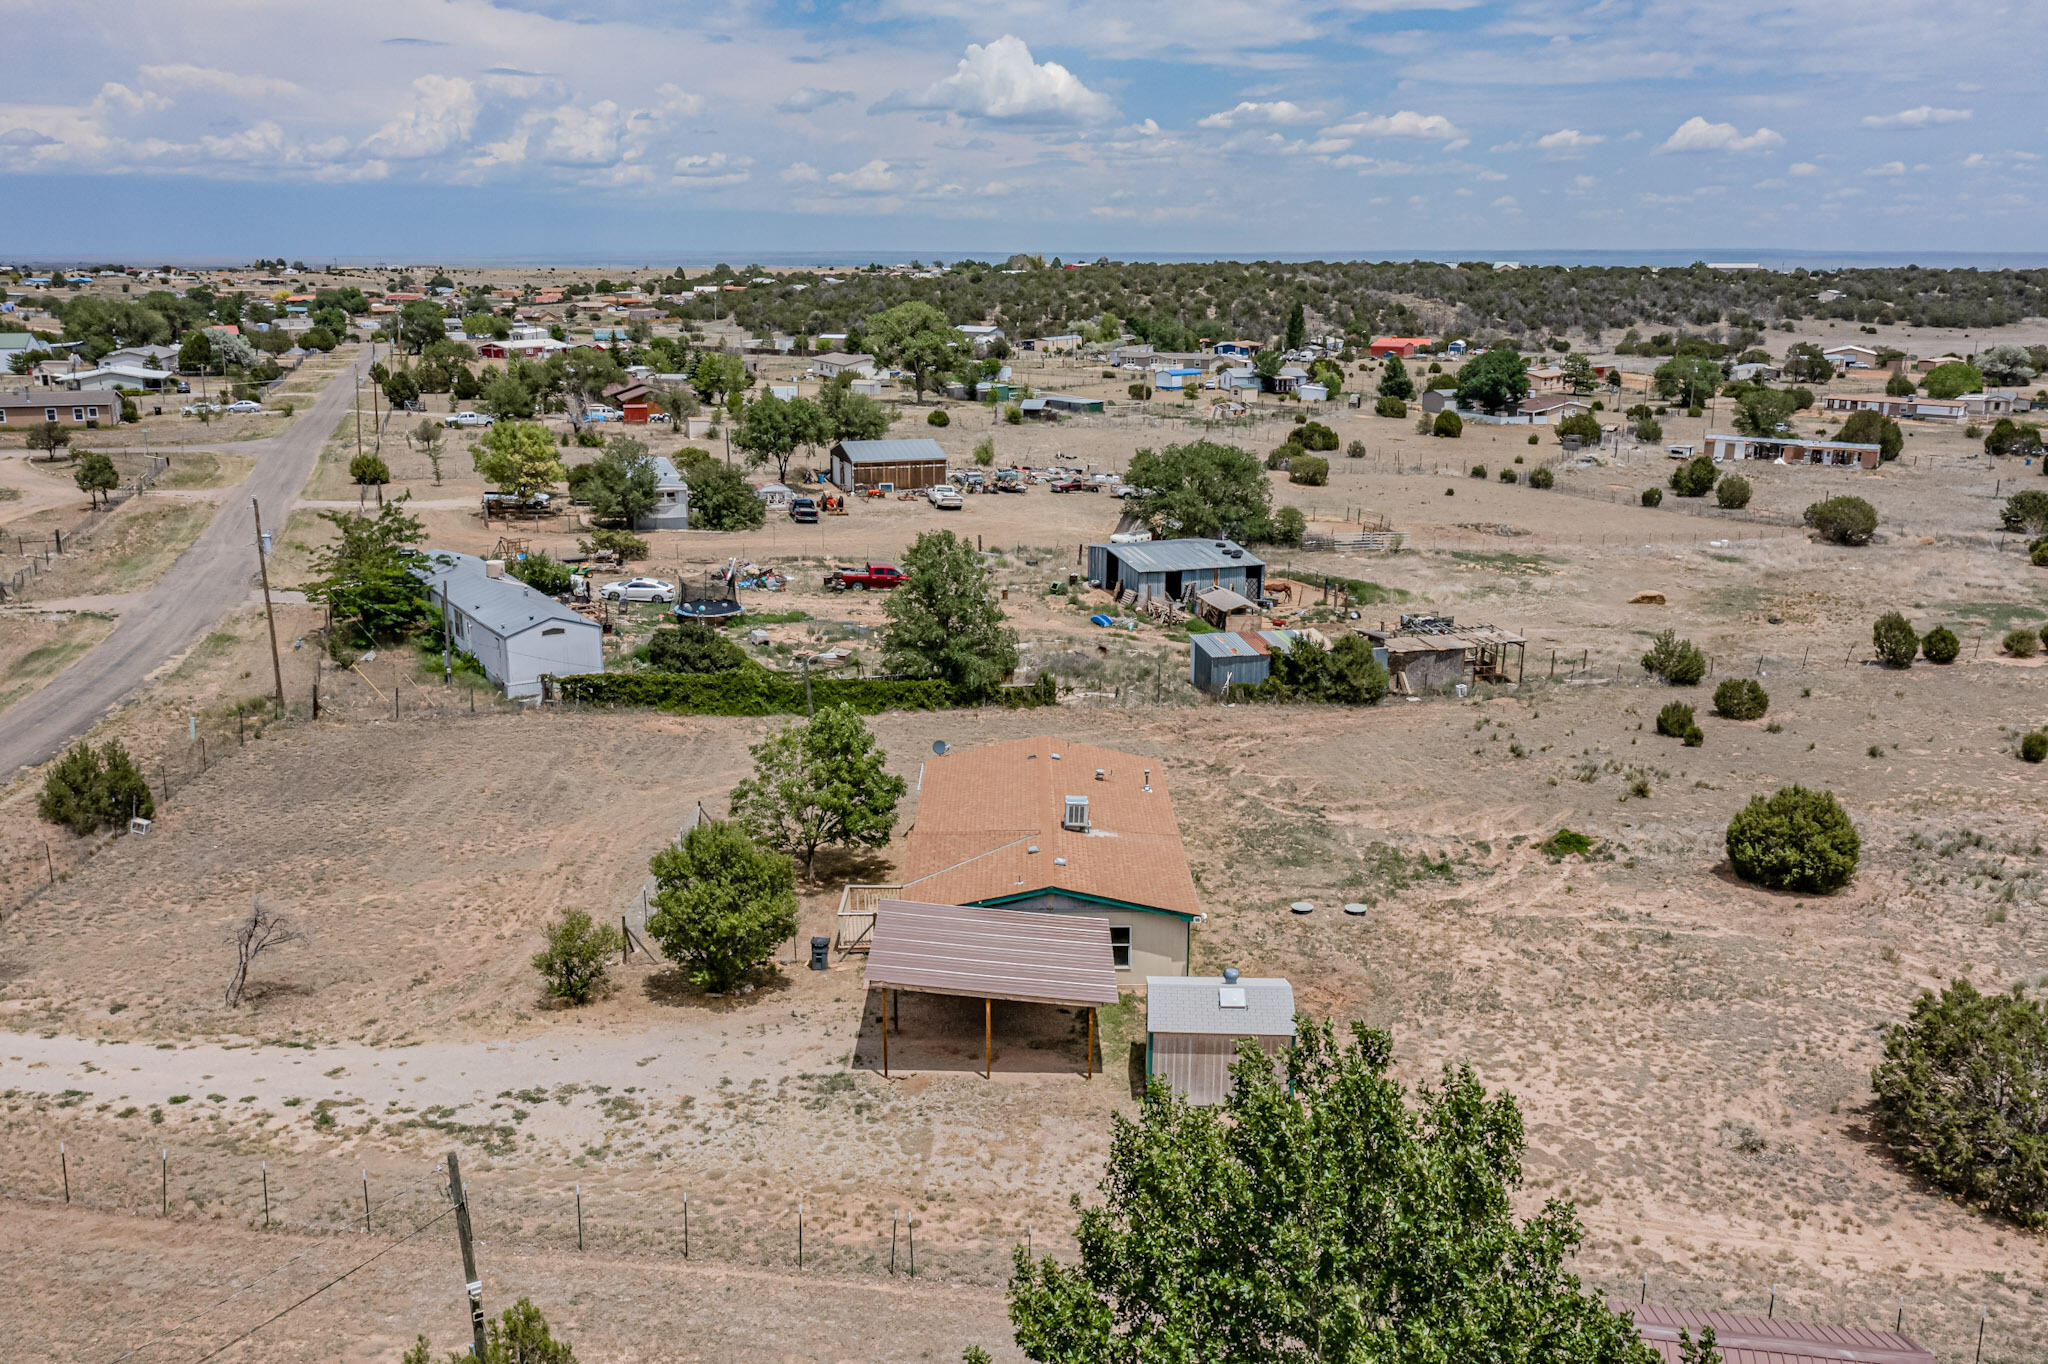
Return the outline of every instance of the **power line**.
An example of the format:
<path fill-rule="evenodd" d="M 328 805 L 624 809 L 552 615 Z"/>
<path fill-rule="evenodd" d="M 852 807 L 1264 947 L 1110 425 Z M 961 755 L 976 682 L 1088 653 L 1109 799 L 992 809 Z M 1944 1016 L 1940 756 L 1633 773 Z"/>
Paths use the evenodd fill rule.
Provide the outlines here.
<path fill-rule="evenodd" d="M 390 1243 L 301 1298 L 210 1352 L 199 1357 L 195 1364 L 205 1364 L 232 1347 L 338 1284 L 354 1273 L 416 1237 L 456 1211 L 452 1206 L 397 1240 Z"/>

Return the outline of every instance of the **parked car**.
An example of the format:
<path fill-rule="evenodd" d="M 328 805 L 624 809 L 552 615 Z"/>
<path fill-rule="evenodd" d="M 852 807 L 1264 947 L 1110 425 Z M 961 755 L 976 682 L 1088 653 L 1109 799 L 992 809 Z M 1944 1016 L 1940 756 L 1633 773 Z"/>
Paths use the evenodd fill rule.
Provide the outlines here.
<path fill-rule="evenodd" d="M 265 410 L 260 402 L 245 399 L 231 403 L 223 410 L 228 413 L 237 414 L 251 414 L 260 413 Z"/>
<path fill-rule="evenodd" d="M 669 413 L 665 411 L 652 411 L 647 419 L 650 424 L 667 424 L 672 420 Z"/>
<path fill-rule="evenodd" d="M 545 492 L 536 492 L 525 498 L 509 493 L 487 491 L 483 495 L 483 504 L 487 510 L 515 511 L 520 510 L 545 510 L 551 506 L 552 496 Z"/>
<path fill-rule="evenodd" d="M 901 585 L 905 580 L 905 575 L 897 567 L 870 561 L 863 570 L 836 570 L 825 578 L 824 586 L 833 590 L 889 590 Z"/>
<path fill-rule="evenodd" d="M 494 420 L 491 416 L 468 410 L 450 415 L 444 420 L 444 427 L 490 427 Z"/>
<path fill-rule="evenodd" d="M 219 405 L 211 402 L 202 401 L 197 403 L 181 406 L 181 413 L 188 416 L 219 413 L 222 409 Z"/>
<path fill-rule="evenodd" d="M 1112 491 L 1114 497 L 1122 499 L 1138 495 L 1139 490 L 1132 485 L 1124 484 L 1119 484 Z"/>
<path fill-rule="evenodd" d="M 585 420 L 591 422 L 615 422 L 623 419 L 620 410 L 602 404 L 594 404 L 585 409 Z"/>
<path fill-rule="evenodd" d="M 606 583 L 599 588 L 599 596 L 608 601 L 645 601 L 673 603 L 678 599 L 675 584 L 649 576 L 636 578 Z"/>
<path fill-rule="evenodd" d="M 796 496 L 791 499 L 789 510 L 790 519 L 797 523 L 817 523 L 819 519 L 819 510 L 815 500 L 807 496 Z"/>
<path fill-rule="evenodd" d="M 933 485 L 927 492 L 927 497 L 933 507 L 940 509 L 958 510 L 963 508 L 964 502 L 959 490 L 947 484 Z"/>
<path fill-rule="evenodd" d="M 1059 493 L 1086 492 L 1090 493 L 1099 492 L 1101 485 L 1074 478 L 1068 478 L 1055 481 L 1051 485 L 1052 492 Z"/>
<path fill-rule="evenodd" d="M 1097 472 L 1089 476 L 1089 482 L 1100 485 L 1113 485 L 1118 483 L 1119 479 L 1116 474 L 1108 472 Z"/>

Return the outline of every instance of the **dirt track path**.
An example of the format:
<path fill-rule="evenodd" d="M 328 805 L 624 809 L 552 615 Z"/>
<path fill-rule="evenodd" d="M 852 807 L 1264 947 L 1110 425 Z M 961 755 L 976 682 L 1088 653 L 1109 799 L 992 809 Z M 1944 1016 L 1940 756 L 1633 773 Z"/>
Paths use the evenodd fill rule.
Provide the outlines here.
<path fill-rule="evenodd" d="M 59 676 L 10 710 L 0 734 L 0 781 L 51 757 L 141 684 L 152 672 L 184 651 L 220 618 L 246 600 L 254 567 L 252 497 L 262 504 L 270 528 L 279 529 L 315 465 L 318 453 L 354 394 L 356 370 L 369 364 L 374 355 L 365 353 L 352 368 L 336 375 L 317 399 L 283 434 L 243 447 L 257 462 L 241 484 L 218 493 L 222 506 L 206 530 L 138 604 L 125 611 L 115 631 Z"/>

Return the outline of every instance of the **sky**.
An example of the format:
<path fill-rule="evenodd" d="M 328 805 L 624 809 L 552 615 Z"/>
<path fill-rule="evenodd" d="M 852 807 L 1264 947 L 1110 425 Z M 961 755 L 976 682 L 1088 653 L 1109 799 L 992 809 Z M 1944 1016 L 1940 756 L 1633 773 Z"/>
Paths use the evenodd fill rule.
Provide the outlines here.
<path fill-rule="evenodd" d="M 1343 255 L 1738 247 L 1825 251 L 2040 251 L 2048 122 L 2034 80 L 2048 40 L 2048 5 L 2036 0 L 1305 0 L 700 0 L 125 0 L 0 0 L 0 29 L 58 34 L 0 81 L 0 256 L 123 259 L 572 260 L 665 263 L 826 253 Z"/>

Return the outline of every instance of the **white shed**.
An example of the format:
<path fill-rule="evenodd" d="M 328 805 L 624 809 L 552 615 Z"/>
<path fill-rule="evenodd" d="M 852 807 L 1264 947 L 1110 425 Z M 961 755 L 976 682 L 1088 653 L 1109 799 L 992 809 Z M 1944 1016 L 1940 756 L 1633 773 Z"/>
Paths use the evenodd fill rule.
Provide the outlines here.
<path fill-rule="evenodd" d="M 1172 1088 L 1192 1104 L 1221 1104 L 1235 1088 L 1231 1070 L 1240 1040 L 1254 1039 L 1279 1070 L 1295 1036 L 1295 1009 L 1291 983 L 1284 978 L 1242 978 L 1233 967 L 1221 977 L 1147 977 L 1147 1074 L 1165 1079 Z"/>
<path fill-rule="evenodd" d="M 445 608 L 451 641 L 456 648 L 475 657 L 489 679 L 508 697 L 537 696 L 543 675 L 567 676 L 603 673 L 602 625 L 503 573 L 501 563 L 455 552 L 430 550 L 416 572 L 425 580 L 432 603 Z"/>

